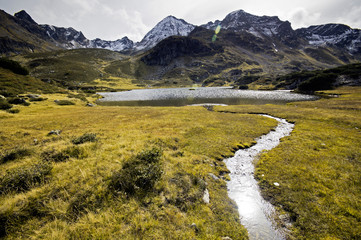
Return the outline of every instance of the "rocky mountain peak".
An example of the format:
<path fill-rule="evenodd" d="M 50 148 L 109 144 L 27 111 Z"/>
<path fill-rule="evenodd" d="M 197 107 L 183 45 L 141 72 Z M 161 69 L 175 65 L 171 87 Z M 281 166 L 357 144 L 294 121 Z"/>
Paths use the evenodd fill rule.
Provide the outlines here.
<path fill-rule="evenodd" d="M 137 44 L 136 47 L 137 50 L 146 50 L 151 48 L 164 39 L 171 36 L 186 36 L 196 27 L 193 25 L 188 23 L 184 20 L 183 19 L 179 19 L 173 16 L 168 16 L 159 22 L 152 30 L 148 32 L 142 40 L 142 41 Z"/>
<path fill-rule="evenodd" d="M 26 21 L 32 24 L 37 24 L 32 18 L 25 10 L 22 10 L 14 14 L 15 17 L 22 20 Z"/>
<path fill-rule="evenodd" d="M 299 45 L 299 40 L 295 32 L 292 28 L 290 22 L 281 20 L 276 16 L 258 16 L 250 14 L 242 10 L 238 10 L 233 12 L 232 12 L 225 17 L 220 24 L 222 28 L 234 31 L 235 32 L 246 32 L 250 33 L 259 38 L 269 38 L 276 39 L 282 42 L 286 45 L 292 47 Z"/>
<path fill-rule="evenodd" d="M 113 41 L 108 41 L 97 38 L 93 40 L 90 41 L 87 47 L 90 48 L 99 48 L 111 50 L 116 51 L 125 51 L 130 50 L 133 48 L 134 44 L 128 37 L 122 37 L 124 38 Z"/>
<path fill-rule="evenodd" d="M 297 35 L 306 39 L 311 45 L 318 46 L 326 45 L 331 46 L 335 46 L 339 48 L 346 48 L 351 54 L 357 53 L 361 53 L 361 29 L 353 29 L 347 25 L 341 24 L 325 24 L 323 25 L 316 25 L 305 28 L 297 29 L 296 31 Z"/>
<path fill-rule="evenodd" d="M 278 30 L 279 26 L 283 23 L 278 17 L 274 16 L 275 17 L 263 16 L 258 16 L 247 13 L 243 10 L 239 10 L 229 13 L 224 19 L 221 24 L 222 28 L 229 29 L 240 32 L 242 31 L 246 31 L 260 37 L 261 35 L 270 36 L 277 35 L 279 31 Z"/>

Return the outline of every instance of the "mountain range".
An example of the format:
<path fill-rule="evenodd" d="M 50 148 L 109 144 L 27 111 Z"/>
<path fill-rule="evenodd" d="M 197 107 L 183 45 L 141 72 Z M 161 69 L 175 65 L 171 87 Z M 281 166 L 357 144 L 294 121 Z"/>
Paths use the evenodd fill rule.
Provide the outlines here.
<path fill-rule="evenodd" d="M 20 53 L 43 52 L 65 49 L 106 49 L 119 52 L 130 57 L 126 57 L 111 62 L 107 68 L 110 74 L 123 77 L 150 80 L 182 79 L 188 81 L 205 85 L 223 85 L 231 81 L 239 85 L 251 83 L 260 78 L 267 82 L 269 77 L 296 71 L 322 69 L 360 61 L 361 57 L 361 31 L 342 24 L 329 24 L 313 26 L 294 30 L 289 22 L 280 20 L 277 16 L 257 16 L 238 10 L 230 13 L 223 19 L 197 26 L 172 16 L 166 17 L 147 33 L 141 41 L 136 43 L 126 37 L 113 41 L 107 41 L 99 38 L 92 40 L 87 39 L 82 32 L 74 29 L 37 24 L 26 11 L 21 11 L 12 16 L 1 10 L 0 15 L 0 55 L 12 55 Z"/>
<path fill-rule="evenodd" d="M 0 39 L 1 46 L 0 50 L 2 54 L 7 53 L 40 50 L 38 46 L 32 43 L 40 43 L 44 41 L 48 42 L 47 46 L 41 46 L 42 50 L 61 48 L 69 49 L 84 48 L 101 48 L 116 51 L 127 51 L 132 50 L 136 52 L 141 51 L 149 50 L 162 40 L 171 36 L 188 36 L 196 26 L 173 16 L 168 16 L 161 21 L 152 29 L 148 32 L 140 42 L 136 43 L 126 37 L 113 41 L 107 41 L 99 38 L 92 40 L 87 39 L 82 32 L 71 28 L 56 27 L 51 25 L 39 25 L 23 10 L 17 13 L 12 16 L 1 10 L 0 17 L 2 27 Z M 223 29 L 232 30 L 238 33 L 245 32 L 250 33 L 260 39 L 273 38 L 278 40 L 289 47 L 297 47 L 303 44 L 315 46 L 327 46 L 336 47 L 354 54 L 361 54 L 361 29 L 353 29 L 348 26 L 341 24 L 327 24 L 314 26 L 293 30 L 289 21 L 282 21 L 276 16 L 271 17 L 267 16 L 257 16 L 247 13 L 242 10 L 237 10 L 229 14 L 221 21 L 210 22 L 200 26 L 208 29 L 215 30 L 218 25 Z M 28 41 L 30 36 L 32 41 Z"/>

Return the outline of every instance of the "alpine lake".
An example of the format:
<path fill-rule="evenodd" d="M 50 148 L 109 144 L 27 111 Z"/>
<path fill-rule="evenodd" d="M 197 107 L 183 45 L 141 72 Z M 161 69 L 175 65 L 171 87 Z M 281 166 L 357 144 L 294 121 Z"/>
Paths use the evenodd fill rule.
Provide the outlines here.
<path fill-rule="evenodd" d="M 141 89 L 119 92 L 103 92 L 97 93 L 104 98 L 98 100 L 97 104 L 105 106 L 175 106 L 198 105 L 224 105 L 261 104 L 284 104 L 289 102 L 302 101 L 309 101 L 319 99 L 315 96 L 295 93 L 287 90 L 264 91 L 254 90 L 243 90 L 233 89 L 229 87 L 199 87 L 195 88 L 171 88 L 149 89 Z"/>

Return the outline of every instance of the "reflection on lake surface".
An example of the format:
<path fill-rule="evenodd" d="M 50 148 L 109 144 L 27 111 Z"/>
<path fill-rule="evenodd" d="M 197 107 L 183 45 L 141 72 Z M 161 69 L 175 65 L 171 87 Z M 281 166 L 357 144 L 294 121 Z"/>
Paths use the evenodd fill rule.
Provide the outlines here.
<path fill-rule="evenodd" d="M 283 90 L 271 91 L 239 90 L 224 87 L 201 87 L 197 88 L 174 88 L 152 89 L 140 89 L 122 92 L 109 92 L 97 93 L 104 97 L 96 102 L 101 105 L 135 106 L 182 106 L 196 104 L 204 104 L 211 103 L 232 105 L 247 104 L 265 104 L 269 103 L 278 104 L 283 104 L 288 102 L 316 100 L 317 97 L 310 95 L 298 94 Z"/>

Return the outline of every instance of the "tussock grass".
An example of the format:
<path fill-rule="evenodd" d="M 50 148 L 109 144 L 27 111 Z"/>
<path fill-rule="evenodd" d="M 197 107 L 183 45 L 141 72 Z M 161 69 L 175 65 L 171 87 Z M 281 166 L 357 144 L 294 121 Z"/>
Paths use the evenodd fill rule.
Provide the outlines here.
<path fill-rule="evenodd" d="M 30 150 L 26 148 L 21 147 L 19 148 L 12 149 L 8 151 L 6 151 L 0 155 L 0 163 L 5 163 L 11 161 L 15 161 L 13 160 L 19 159 L 23 157 L 28 156 L 32 153 L 31 152 Z"/>
<path fill-rule="evenodd" d="M 0 194 L 5 194 L 13 192 L 20 192 L 29 190 L 33 186 L 45 182 L 45 177 L 51 172 L 52 167 L 49 163 L 40 162 L 28 167 L 22 167 L 14 169 L 7 171 L 5 175 L 0 178 Z"/>
<path fill-rule="evenodd" d="M 96 134 L 92 133 L 86 133 L 81 136 L 77 137 L 72 140 L 72 143 L 76 145 L 82 144 L 88 142 L 93 142 L 97 141 Z"/>

